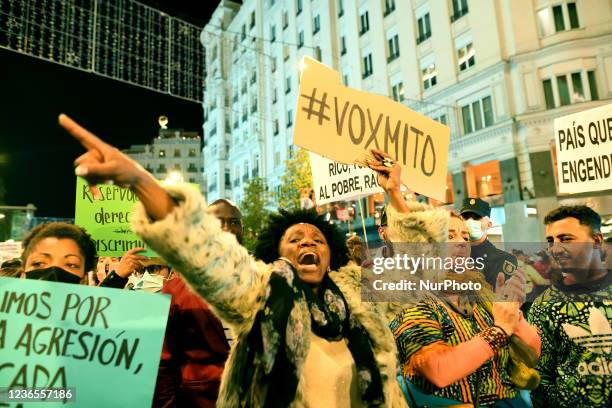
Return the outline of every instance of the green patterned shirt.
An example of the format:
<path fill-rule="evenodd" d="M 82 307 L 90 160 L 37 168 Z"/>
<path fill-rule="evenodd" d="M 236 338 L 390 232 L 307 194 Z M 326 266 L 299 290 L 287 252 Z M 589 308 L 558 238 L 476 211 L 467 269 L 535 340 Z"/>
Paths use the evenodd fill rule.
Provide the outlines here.
<path fill-rule="evenodd" d="M 528 321 L 538 328 L 542 342 L 542 355 L 537 368 L 541 375 L 541 385 L 531 394 L 535 407 L 610 407 L 612 395 L 612 332 L 609 327 L 612 317 L 612 299 L 611 294 L 612 286 L 608 283 L 593 293 L 581 294 L 563 291 L 554 286 L 546 290 L 534 303 L 529 313 Z"/>

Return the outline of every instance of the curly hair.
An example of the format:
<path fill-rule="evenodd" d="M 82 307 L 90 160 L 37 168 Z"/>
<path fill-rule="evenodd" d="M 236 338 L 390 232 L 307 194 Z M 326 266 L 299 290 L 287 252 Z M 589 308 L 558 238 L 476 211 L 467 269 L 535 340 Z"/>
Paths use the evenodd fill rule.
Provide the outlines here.
<path fill-rule="evenodd" d="M 280 209 L 278 213 L 271 214 L 268 218 L 263 230 L 259 235 L 255 250 L 255 257 L 267 263 L 271 263 L 280 257 L 279 250 L 279 245 L 282 238 L 287 229 L 296 224 L 303 223 L 310 224 L 316 227 L 322 232 L 326 239 L 330 249 L 330 266 L 332 270 L 337 270 L 348 262 L 348 252 L 344 237 L 341 231 L 334 225 L 325 220 L 323 216 L 318 214 L 313 210 L 300 210 L 288 211 Z"/>
<path fill-rule="evenodd" d="M 22 242 L 23 250 L 21 258 L 24 266 L 27 258 L 34 247 L 42 240 L 49 237 L 54 237 L 60 239 L 71 239 L 76 243 L 84 257 L 85 263 L 85 272 L 91 271 L 96 267 L 97 261 L 97 255 L 96 244 L 89 234 L 82 228 L 72 224 L 61 222 L 54 222 L 39 225 L 32 229 Z"/>

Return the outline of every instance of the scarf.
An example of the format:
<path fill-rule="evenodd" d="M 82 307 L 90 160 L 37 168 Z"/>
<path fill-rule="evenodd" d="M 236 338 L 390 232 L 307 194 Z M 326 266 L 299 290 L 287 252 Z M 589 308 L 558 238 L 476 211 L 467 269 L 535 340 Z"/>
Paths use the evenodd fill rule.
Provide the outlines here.
<path fill-rule="evenodd" d="M 251 398 L 256 395 L 261 396 L 261 401 L 246 401 L 247 406 L 280 407 L 288 407 L 294 400 L 301 374 L 298 370 L 302 368 L 308 351 L 303 345 L 304 338 L 309 335 L 306 319 L 310 319 L 310 328 L 314 334 L 329 341 L 340 341 L 346 338 L 348 348 L 355 362 L 360 394 L 363 402 L 370 406 L 378 406 L 384 404 L 384 397 L 381 375 L 374 354 L 369 335 L 357 319 L 351 318 L 347 303 L 338 287 L 326 273 L 317 292 L 299 278 L 292 264 L 283 257 L 273 263 L 273 268 L 265 295 L 265 306 L 258 311 L 254 324 L 248 335 L 245 347 L 251 364 L 247 365 L 241 380 L 243 389 L 248 390 Z M 254 384 L 254 378 L 263 378 L 262 383 Z"/>

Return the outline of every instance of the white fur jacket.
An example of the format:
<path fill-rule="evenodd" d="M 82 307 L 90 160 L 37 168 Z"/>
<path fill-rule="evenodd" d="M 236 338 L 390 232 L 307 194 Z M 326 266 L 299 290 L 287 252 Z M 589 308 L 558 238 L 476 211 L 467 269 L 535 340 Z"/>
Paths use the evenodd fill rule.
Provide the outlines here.
<path fill-rule="evenodd" d="M 232 376 L 240 372 L 246 362 L 246 358 L 235 351 L 238 342 L 244 341 L 252 326 L 258 310 L 263 306 L 265 291 L 270 274 L 270 266 L 255 261 L 230 233 L 223 232 L 217 219 L 208 213 L 206 204 L 200 193 L 188 186 L 173 186 L 166 189 L 179 202 L 174 211 L 161 221 L 151 222 L 141 204 L 137 205 L 132 221 L 133 230 L 155 251 L 183 274 L 191 285 L 210 305 L 216 314 L 232 328 L 236 340 L 225 367 L 217 407 L 228 407 L 253 406 L 253 401 L 244 401 L 245 392 L 232 381 Z M 347 300 L 351 315 L 357 317 L 372 339 L 374 352 L 383 380 L 386 407 L 402 407 L 407 405 L 396 380 L 397 370 L 397 356 L 396 345 L 386 317 L 370 304 L 361 302 L 359 284 L 360 268 L 348 267 L 329 274 Z M 391 238 L 395 240 L 426 242 L 434 236 L 436 241 L 444 240 L 448 217 L 443 209 L 432 219 L 432 211 L 422 211 L 425 207 L 417 203 L 410 214 L 398 214 L 390 207 L 388 214 Z M 304 407 L 304 390 L 300 381 L 292 407 Z M 303 339 L 304 355 L 308 352 L 310 341 L 308 336 Z M 311 322 L 303 322 L 309 326 Z"/>

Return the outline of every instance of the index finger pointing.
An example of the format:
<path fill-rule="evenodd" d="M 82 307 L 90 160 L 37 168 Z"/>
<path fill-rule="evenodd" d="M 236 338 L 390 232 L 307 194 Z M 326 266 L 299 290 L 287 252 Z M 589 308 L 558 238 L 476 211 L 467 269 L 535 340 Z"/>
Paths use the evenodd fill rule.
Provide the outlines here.
<path fill-rule="evenodd" d="M 97 149 L 102 150 L 106 148 L 107 144 L 66 115 L 61 113 L 58 118 L 58 123 L 85 147 L 85 148 L 90 149 Z"/>

